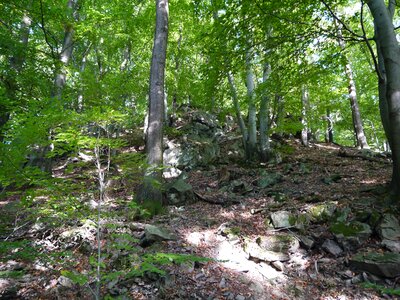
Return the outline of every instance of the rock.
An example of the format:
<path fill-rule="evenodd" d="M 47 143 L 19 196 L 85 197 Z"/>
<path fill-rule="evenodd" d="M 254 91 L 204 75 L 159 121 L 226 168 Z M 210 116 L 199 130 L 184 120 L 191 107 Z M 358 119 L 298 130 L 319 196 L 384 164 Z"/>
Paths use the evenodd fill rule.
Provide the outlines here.
<path fill-rule="evenodd" d="M 400 276 L 400 254 L 388 252 L 384 253 L 369 252 L 371 253 L 361 253 L 357 254 L 352 258 L 349 261 L 350 266 L 358 269 L 359 270 L 368 272 L 375 275 L 383 277 L 394 278 Z"/>
<path fill-rule="evenodd" d="M 163 177 L 167 179 L 175 178 L 179 177 L 182 173 L 182 171 L 180 169 L 172 167 L 168 168 L 166 168 L 163 172 Z"/>
<path fill-rule="evenodd" d="M 322 249 L 335 256 L 336 257 L 340 256 L 343 252 L 343 251 L 337 243 L 332 240 L 326 240 L 322 245 Z"/>
<path fill-rule="evenodd" d="M 391 214 L 384 214 L 382 219 L 380 223 L 378 224 L 376 229 L 378 234 L 381 238 L 383 240 L 399 240 L 400 238 L 400 227 L 398 219 L 393 215 Z"/>
<path fill-rule="evenodd" d="M 143 247 L 149 246 L 155 242 L 170 240 L 176 240 L 177 238 L 173 233 L 168 230 L 164 228 L 158 227 L 154 225 L 146 224 L 144 230 L 144 234 L 140 241 L 140 245 Z"/>
<path fill-rule="evenodd" d="M 310 216 L 311 221 L 316 222 L 323 222 L 329 220 L 333 216 L 336 209 L 336 203 L 330 202 L 326 203 L 325 203 L 312 206 L 308 211 L 308 213 Z"/>
<path fill-rule="evenodd" d="M 367 224 L 356 221 L 352 222 L 344 223 L 340 222 L 336 223 L 330 226 L 330 231 L 334 234 L 336 239 L 341 246 L 347 251 L 355 250 L 361 246 L 371 235 L 372 231 L 369 225 Z"/>
<path fill-rule="evenodd" d="M 384 240 L 383 240 L 381 244 L 385 247 L 392 252 L 400 253 L 400 241 Z"/>
<path fill-rule="evenodd" d="M 261 188 L 265 188 L 274 185 L 282 180 L 282 175 L 279 173 L 268 173 L 264 170 L 261 174 L 261 178 L 257 180 L 257 186 Z"/>
<path fill-rule="evenodd" d="M 290 234 L 286 234 L 282 233 L 284 234 L 279 234 L 275 235 L 258 237 L 256 240 L 256 242 L 262 249 L 270 251 L 287 253 L 289 252 L 293 253 L 297 251 L 300 245 L 298 239 L 294 236 Z"/>
<path fill-rule="evenodd" d="M 289 260 L 289 256 L 286 254 L 281 252 L 277 252 L 264 249 L 257 244 L 259 243 L 248 240 L 244 242 L 244 251 L 248 254 L 250 258 L 254 258 L 259 260 L 268 262 L 279 261 L 285 261 Z"/>
<path fill-rule="evenodd" d="M 169 184 L 167 188 L 167 197 L 170 204 L 175 205 L 182 205 L 186 203 L 190 203 L 193 202 L 195 198 L 192 186 L 189 184 L 185 182 L 183 178 L 178 178 L 178 179 Z"/>
<path fill-rule="evenodd" d="M 239 294 L 239 296 L 238 294 L 235 298 L 235 300 L 244 300 L 247 298 L 244 296 Z"/>
<path fill-rule="evenodd" d="M 284 265 L 283 263 L 279 261 L 276 261 L 271 263 L 274 268 L 279 271 L 283 271 L 284 269 Z"/>
<path fill-rule="evenodd" d="M 261 263 L 257 265 L 257 270 L 264 278 L 269 280 L 274 279 L 282 275 L 281 274 L 281 273 L 274 268 L 269 265 L 265 263 L 261 262 Z M 280 264 L 284 265 L 282 263 L 277 261 L 273 263 Z"/>
<path fill-rule="evenodd" d="M 0 298 L 3 299 L 17 299 L 17 295 L 20 284 L 14 280 L 10 279 L 6 279 L 0 278 Z"/>
<path fill-rule="evenodd" d="M 74 286 L 74 285 L 73 281 L 69 278 L 64 276 L 60 276 L 58 279 L 58 283 L 62 286 L 68 288 L 73 288 Z"/>
<path fill-rule="evenodd" d="M 296 219 L 290 212 L 286 211 L 278 211 L 271 214 L 270 217 L 273 227 L 277 229 L 278 228 L 289 228 L 294 226 L 296 222 Z"/>
<path fill-rule="evenodd" d="M 314 241 L 311 237 L 303 236 L 298 236 L 300 243 L 303 247 L 304 248 L 308 250 L 314 247 L 315 243 Z"/>
<path fill-rule="evenodd" d="M 233 180 L 230 184 L 232 192 L 234 193 L 238 193 L 243 194 L 250 192 L 254 189 L 244 181 L 237 180 Z"/>

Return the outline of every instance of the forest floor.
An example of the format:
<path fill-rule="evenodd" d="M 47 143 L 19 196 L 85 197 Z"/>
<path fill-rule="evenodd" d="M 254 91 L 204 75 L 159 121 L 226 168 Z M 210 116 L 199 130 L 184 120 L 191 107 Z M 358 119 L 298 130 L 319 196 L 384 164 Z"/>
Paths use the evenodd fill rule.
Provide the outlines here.
<path fill-rule="evenodd" d="M 297 230 L 293 228 L 278 230 L 267 226 L 268 215 L 276 211 L 302 212 L 312 205 L 330 202 L 338 208 L 360 206 L 368 210 L 368 204 L 378 208 L 383 199 L 382 192 L 390 177 L 391 165 L 387 159 L 363 157 L 358 150 L 327 144 L 312 144 L 308 147 L 301 146 L 297 140 L 288 140 L 282 162 L 274 165 L 246 165 L 242 164 L 218 165 L 190 172 L 187 180 L 196 195 L 196 202 L 179 207 L 167 207 L 166 212 L 146 221 L 138 221 L 129 215 L 131 194 L 122 188 L 117 188 L 107 196 L 101 221 L 100 243 L 102 251 L 101 268 L 103 282 L 99 288 L 104 299 L 234 299 L 378 299 L 395 297 L 382 292 L 384 287 L 397 289 L 397 280 L 382 279 L 376 285 L 382 289 L 371 289 L 361 284 L 370 279 L 369 275 L 349 268 L 348 259 L 353 253 L 346 252 L 336 257 L 321 248 L 322 242 L 331 235 L 325 222 L 311 223 L 302 234 L 313 238 L 316 244 L 310 249 L 299 247 L 290 254 L 290 259 L 273 266 L 247 257 L 241 246 L 244 240 L 285 232 L 297 235 Z M 0 299 L 93 299 L 96 292 L 97 241 L 96 236 L 96 204 L 90 203 L 90 197 L 54 199 L 51 194 L 33 201 L 33 195 L 18 191 L 0 199 L 1 216 L 0 271 Z M 61 162 L 54 174 L 62 180 L 71 180 L 75 185 L 96 186 L 95 168 L 75 168 L 69 172 L 67 162 Z M 148 247 L 141 247 L 138 240 L 130 240 L 128 236 L 140 239 L 146 223 L 167 228 L 175 234 L 175 239 L 155 243 Z M 272 174 L 281 174 L 280 181 L 264 189 L 255 188 L 255 183 L 260 177 L 260 168 Z M 180 256 L 165 256 L 163 260 L 157 253 L 191 254 L 193 259 L 180 264 Z M 239 182 L 234 193 L 223 192 L 222 186 L 233 181 Z M 381 248 L 377 239 L 374 235 L 364 243 L 363 247 Z M 225 230 L 226 226 L 236 233 L 237 239 L 229 239 Z M 213 259 L 209 261 L 197 261 L 197 256 Z M 92 206 L 91 210 L 80 210 Z M 137 271 L 129 274 L 126 270 Z"/>

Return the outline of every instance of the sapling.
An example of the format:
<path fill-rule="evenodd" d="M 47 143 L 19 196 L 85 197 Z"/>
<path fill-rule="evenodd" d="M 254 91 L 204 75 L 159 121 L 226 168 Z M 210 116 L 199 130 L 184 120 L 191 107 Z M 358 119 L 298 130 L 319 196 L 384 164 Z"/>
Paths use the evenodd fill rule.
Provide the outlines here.
<path fill-rule="evenodd" d="M 109 172 L 110 168 L 111 160 L 111 151 L 109 142 L 105 148 L 100 141 L 100 135 L 101 129 L 105 131 L 108 140 L 109 137 L 109 133 L 106 126 L 102 128 L 99 128 L 97 139 L 94 149 L 95 157 L 95 162 L 97 170 L 97 176 L 99 187 L 99 196 L 97 206 L 97 230 L 96 234 L 97 244 L 97 254 L 96 277 L 96 290 L 91 292 L 94 294 L 96 300 L 100 299 L 100 288 L 101 274 L 100 270 L 101 266 L 101 208 L 104 201 L 107 184 L 107 176 Z M 101 151 L 105 151 L 107 160 L 104 166 L 101 161 Z"/>

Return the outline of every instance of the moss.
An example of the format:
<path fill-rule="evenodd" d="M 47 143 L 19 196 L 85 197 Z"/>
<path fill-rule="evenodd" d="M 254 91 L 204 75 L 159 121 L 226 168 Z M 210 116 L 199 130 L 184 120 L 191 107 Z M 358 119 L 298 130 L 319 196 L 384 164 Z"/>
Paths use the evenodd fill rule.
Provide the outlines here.
<path fill-rule="evenodd" d="M 330 226 L 330 231 L 335 234 L 341 234 L 346 237 L 353 236 L 365 230 L 361 223 L 355 222 L 347 224 L 348 223 L 339 222 Z"/>

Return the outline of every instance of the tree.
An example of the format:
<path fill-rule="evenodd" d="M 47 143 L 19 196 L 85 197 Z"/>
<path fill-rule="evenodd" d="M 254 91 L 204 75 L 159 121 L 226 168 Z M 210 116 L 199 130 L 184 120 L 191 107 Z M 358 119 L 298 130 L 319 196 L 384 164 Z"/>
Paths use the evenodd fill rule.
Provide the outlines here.
<path fill-rule="evenodd" d="M 396 200 L 400 200 L 400 106 L 400 50 L 393 20 L 396 7 L 396 1 L 390 0 L 387 7 L 384 0 L 370 0 L 365 2 L 368 6 L 374 21 L 376 50 L 378 59 L 376 67 L 379 81 L 379 91 L 380 109 L 383 126 L 392 152 L 393 165 L 392 172 L 392 177 L 390 185 L 390 193 Z"/>
<path fill-rule="evenodd" d="M 148 168 L 144 180 L 143 186 L 138 199 L 153 213 L 158 213 L 162 203 L 162 193 L 160 184 L 162 180 L 163 146 L 164 98 L 164 90 L 165 70 L 168 30 L 168 0 L 156 0 L 156 22 L 150 74 L 149 101 L 148 116 L 148 126 L 146 134 L 146 149 Z"/>

